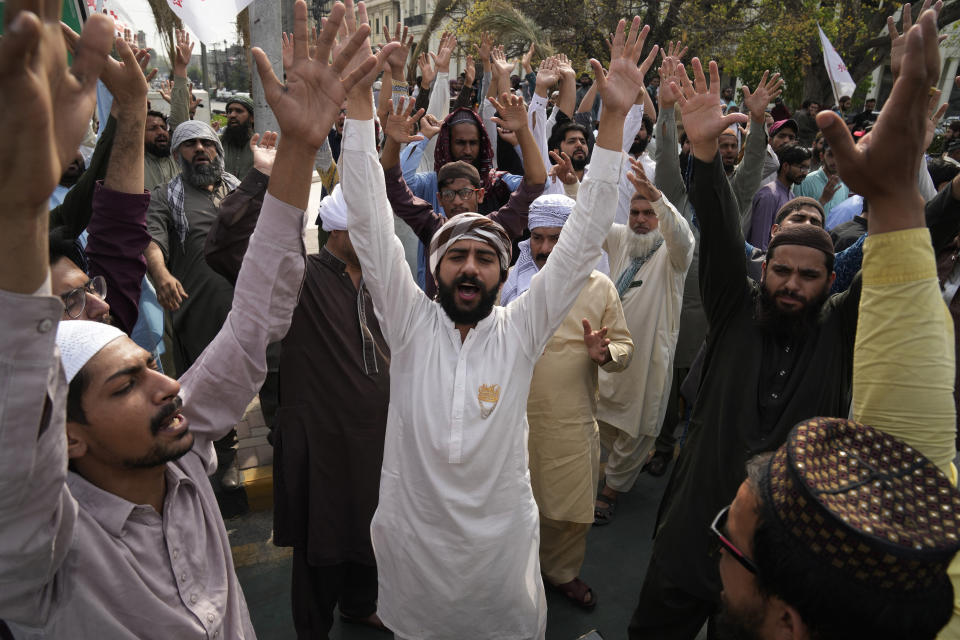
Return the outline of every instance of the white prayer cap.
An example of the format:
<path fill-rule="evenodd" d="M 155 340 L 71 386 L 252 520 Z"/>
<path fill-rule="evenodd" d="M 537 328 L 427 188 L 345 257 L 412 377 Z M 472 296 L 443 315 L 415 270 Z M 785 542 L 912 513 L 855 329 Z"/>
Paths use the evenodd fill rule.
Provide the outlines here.
<path fill-rule="evenodd" d="M 91 358 L 92 358 L 106 345 L 116 339 L 127 335 L 119 329 L 106 323 L 83 320 L 72 320 L 59 322 L 56 340 L 68 384 Z"/>
<path fill-rule="evenodd" d="M 321 201 L 318 212 L 321 219 L 323 230 L 327 232 L 336 231 L 342 231 L 347 229 L 347 207 L 345 202 L 340 184 L 338 183 L 334 188 L 330 194 Z"/>
<path fill-rule="evenodd" d="M 575 201 L 567 196 L 559 194 L 545 194 L 536 198 L 529 207 L 528 220 L 528 228 L 531 230 L 544 227 L 562 227 L 572 211 Z"/>

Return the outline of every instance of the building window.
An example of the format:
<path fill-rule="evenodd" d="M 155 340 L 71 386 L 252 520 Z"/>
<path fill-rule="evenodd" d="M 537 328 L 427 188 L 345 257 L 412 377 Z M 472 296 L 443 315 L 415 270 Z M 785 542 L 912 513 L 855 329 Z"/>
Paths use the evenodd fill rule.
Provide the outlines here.
<path fill-rule="evenodd" d="M 380 26 L 380 20 L 378 15 L 375 20 L 376 30 L 375 28 L 374 34 L 380 34 L 381 31 Z"/>
<path fill-rule="evenodd" d="M 384 18 L 384 27 L 387 29 L 391 28 L 390 27 L 390 17 L 388 13 Z"/>

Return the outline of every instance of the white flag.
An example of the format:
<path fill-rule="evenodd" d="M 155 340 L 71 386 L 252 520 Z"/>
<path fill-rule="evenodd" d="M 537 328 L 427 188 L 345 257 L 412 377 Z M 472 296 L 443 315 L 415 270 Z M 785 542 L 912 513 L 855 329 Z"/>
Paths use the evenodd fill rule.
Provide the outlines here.
<path fill-rule="evenodd" d="M 839 55 L 830 42 L 822 29 L 818 26 L 823 52 L 824 62 L 837 99 L 843 96 L 852 96 L 856 86 L 846 66 Z"/>
<path fill-rule="evenodd" d="M 216 43 L 218 31 L 213 26 L 235 20 L 237 14 L 250 4 L 253 0 L 167 0 L 171 9 L 196 35 L 203 44 L 212 45 Z"/>

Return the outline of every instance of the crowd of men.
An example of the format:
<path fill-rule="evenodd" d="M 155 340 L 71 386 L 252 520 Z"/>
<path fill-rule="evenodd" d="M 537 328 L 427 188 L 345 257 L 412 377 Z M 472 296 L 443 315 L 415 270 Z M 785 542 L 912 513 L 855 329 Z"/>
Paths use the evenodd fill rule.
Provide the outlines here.
<path fill-rule="evenodd" d="M 59 2 L 8 1 L 0 45 L 0 201 L 0 317 L 0 638 L 255 638 L 223 519 L 245 510 L 233 427 L 259 393 L 274 447 L 274 543 L 292 549 L 292 620 L 299 638 L 327 638 L 337 607 L 344 621 L 392 632 L 397 639 L 545 638 L 547 588 L 589 611 L 604 589 L 580 578 L 592 526 L 613 526 L 641 472 L 662 475 L 677 456 L 657 514 L 653 549 L 629 628 L 606 633 L 638 639 L 739 638 L 960 638 L 960 493 L 957 489 L 957 334 L 960 324 L 960 170 L 951 128 L 941 158 L 927 155 L 940 116 L 937 5 L 903 9 L 902 31 L 890 20 L 892 92 L 883 105 L 820 111 L 812 98 L 791 118 L 777 73 L 741 87 L 741 103 L 714 63 L 691 58 L 680 43 L 650 44 L 640 18 L 619 21 L 610 37 L 610 60 L 591 60 L 592 82 L 563 53 L 536 60 L 532 45 L 516 68 L 489 34 L 483 34 L 463 78 L 449 78 L 456 37 L 444 34 L 438 52 L 420 58 L 416 85 L 404 81 L 412 40 L 399 24 L 372 55 L 365 6 L 336 2 L 319 30 L 308 34 L 306 3 L 295 3 L 294 34 L 283 34 L 283 81 L 259 48 L 251 52 L 280 131 L 254 134 L 254 103 L 231 98 L 223 132 L 193 118 L 186 69 L 194 44 L 178 32 L 168 117 L 148 104 L 149 56 L 115 35 L 106 16 L 93 15 L 78 35 L 59 23 Z M 320 252 L 304 255 L 305 223 L 317 217 Z M 96 105 L 103 114 L 89 159 L 82 152 Z M 315 171 L 327 192 L 317 211 L 307 211 Z"/>

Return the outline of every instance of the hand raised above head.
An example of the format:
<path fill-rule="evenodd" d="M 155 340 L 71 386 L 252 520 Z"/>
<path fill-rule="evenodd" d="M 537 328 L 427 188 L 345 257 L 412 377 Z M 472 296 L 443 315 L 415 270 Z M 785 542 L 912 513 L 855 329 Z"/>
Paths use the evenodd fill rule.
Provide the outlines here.
<path fill-rule="evenodd" d="M 361 21 L 358 26 L 351 2 L 349 12 L 339 1 L 335 4 L 320 33 L 315 59 L 310 57 L 308 49 L 306 3 L 298 0 L 294 8 L 294 47 L 292 64 L 286 71 L 286 85 L 277 78 L 264 52 L 258 48 L 252 50 L 264 88 L 265 96 L 276 117 L 287 143 L 301 142 L 315 149 L 321 146 L 337 116 L 348 91 L 358 86 L 368 91 L 375 77 L 375 72 L 398 44 L 389 42 L 376 57 L 371 55 L 368 42 L 369 26 Z M 337 48 L 332 63 L 328 62 L 337 34 L 346 21 L 348 35 Z"/>
<path fill-rule="evenodd" d="M 900 73 L 886 102 L 867 140 L 855 145 L 848 128 L 836 113 L 822 110 L 817 116 L 817 122 L 833 152 L 840 176 L 847 186 L 870 201 L 870 234 L 923 225 L 923 206 L 917 186 L 917 178 L 924 149 L 925 135 L 930 116 L 930 98 L 936 91 L 940 73 L 939 41 L 934 10 L 927 10 L 905 34 Z"/>
<path fill-rule="evenodd" d="M 718 92 L 720 83 L 718 67 L 714 61 L 709 62 L 710 83 L 708 84 L 699 58 L 693 58 L 694 82 L 689 79 L 683 66 L 679 67 L 680 86 L 675 79 L 671 81 L 672 90 L 677 93 L 677 100 L 681 111 L 685 131 L 691 144 L 692 153 L 700 160 L 706 162 L 712 162 L 717 151 L 718 143 L 717 138 L 726 128 L 747 122 L 749 116 L 739 113 L 723 115 L 722 102 Z"/>
<path fill-rule="evenodd" d="M 599 94 L 603 102 L 605 113 L 626 114 L 633 105 L 638 94 L 644 87 L 644 78 L 660 47 L 654 45 L 642 63 L 638 64 L 646 38 L 650 30 L 649 26 L 641 26 L 640 18 L 635 16 L 627 33 L 625 20 L 620 20 L 613 38 L 609 41 L 611 53 L 610 71 L 605 72 L 599 61 L 594 59 L 590 61 L 593 67 Z"/>
<path fill-rule="evenodd" d="M 515 133 L 528 128 L 527 113 L 527 109 L 522 97 L 503 92 L 499 101 L 492 97 L 487 98 L 491 104 L 501 116 L 491 118 L 495 123 Z"/>
<path fill-rule="evenodd" d="M 265 131 L 262 137 L 258 134 L 254 134 L 251 139 L 249 145 L 253 155 L 253 167 L 265 175 L 270 177 L 276 156 L 278 133 L 270 131 Z"/>
<path fill-rule="evenodd" d="M 413 125 L 425 113 L 422 108 L 412 115 L 411 113 L 415 105 L 415 100 L 411 98 L 400 98 L 395 106 L 393 100 L 389 101 L 389 112 L 385 123 L 383 123 L 384 133 L 388 138 L 401 145 L 408 143 L 422 140 L 424 135 L 412 135 Z"/>

